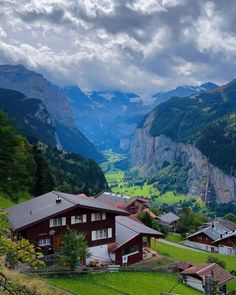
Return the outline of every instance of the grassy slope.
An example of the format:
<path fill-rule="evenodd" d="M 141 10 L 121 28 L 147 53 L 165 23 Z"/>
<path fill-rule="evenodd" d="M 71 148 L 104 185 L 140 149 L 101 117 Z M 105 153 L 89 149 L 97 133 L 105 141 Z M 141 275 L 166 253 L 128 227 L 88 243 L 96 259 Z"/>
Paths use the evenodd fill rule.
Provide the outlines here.
<path fill-rule="evenodd" d="M 143 295 L 148 294 L 152 295 L 156 294 L 160 294 L 160 292 L 168 292 L 175 285 L 177 281 L 177 277 L 168 274 L 156 273 L 127 273 L 122 272 L 118 273 L 99 274 L 74 278 L 55 278 L 48 280 L 57 285 L 69 290 L 73 292 L 77 292 L 82 295 L 88 295 L 86 294 L 95 295 L 101 295 L 120 294 L 116 291 L 106 287 L 109 287 L 131 294 Z M 202 294 L 182 284 L 178 284 L 174 289 L 175 294 L 187 295 L 189 294 L 193 295 Z"/>
<path fill-rule="evenodd" d="M 226 263 L 226 269 L 230 271 L 236 269 L 236 256 L 228 256 L 214 253 L 202 252 L 196 252 L 189 250 L 182 249 L 180 248 L 162 243 L 159 241 L 157 245 L 157 250 L 160 254 L 165 255 L 166 255 L 174 260 L 186 261 L 195 263 L 199 264 L 202 263 L 206 263 L 209 256 L 215 256 Z"/>
<path fill-rule="evenodd" d="M 174 233 L 169 233 L 166 238 L 166 240 L 170 241 L 171 242 L 177 243 L 181 242 L 182 239 L 180 234 Z"/>

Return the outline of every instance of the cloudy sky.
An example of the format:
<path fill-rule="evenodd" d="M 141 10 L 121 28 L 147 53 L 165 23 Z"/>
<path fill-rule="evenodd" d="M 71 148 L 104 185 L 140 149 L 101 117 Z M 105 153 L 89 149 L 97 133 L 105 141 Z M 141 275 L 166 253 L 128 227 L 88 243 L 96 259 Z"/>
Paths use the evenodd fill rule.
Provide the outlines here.
<path fill-rule="evenodd" d="M 178 85 L 195 84 L 207 81 L 223 83 L 236 77 L 236 0 L 230 0 L 121 0 L 0 0 L 0 63 L 21 63 L 29 68 L 40 72 L 53 81 L 62 84 L 77 84 L 86 90 L 117 89 L 136 92 L 142 94 L 148 94 L 165 89 L 169 89 Z"/>

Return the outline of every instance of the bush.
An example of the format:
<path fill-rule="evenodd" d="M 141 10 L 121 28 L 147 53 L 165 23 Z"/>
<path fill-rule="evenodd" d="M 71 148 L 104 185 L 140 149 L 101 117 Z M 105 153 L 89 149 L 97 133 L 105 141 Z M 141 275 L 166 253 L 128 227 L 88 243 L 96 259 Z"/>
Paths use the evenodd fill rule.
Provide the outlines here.
<path fill-rule="evenodd" d="M 215 263 L 219 265 L 220 266 L 225 269 L 226 265 L 226 263 L 224 261 L 220 260 L 216 257 L 212 256 L 209 256 L 207 262 L 210 263 Z"/>

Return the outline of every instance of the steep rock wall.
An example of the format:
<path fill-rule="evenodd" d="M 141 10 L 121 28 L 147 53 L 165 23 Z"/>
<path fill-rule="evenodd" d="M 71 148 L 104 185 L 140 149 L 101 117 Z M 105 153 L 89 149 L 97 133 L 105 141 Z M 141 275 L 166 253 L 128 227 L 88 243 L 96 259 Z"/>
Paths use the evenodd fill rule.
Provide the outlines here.
<path fill-rule="evenodd" d="M 177 161 L 184 165 L 188 165 L 192 166 L 189 170 L 187 184 L 190 195 L 196 196 L 200 196 L 206 200 L 215 200 L 219 203 L 227 203 L 231 201 L 236 201 L 236 178 L 232 176 L 227 175 L 216 167 L 209 163 L 208 159 L 195 147 L 192 145 L 173 141 L 164 135 L 162 135 L 155 137 L 150 137 L 149 132 L 150 126 L 153 119 L 153 113 L 151 113 L 146 120 L 142 128 L 138 128 L 136 131 L 135 137 L 131 152 L 130 163 L 132 167 L 136 166 L 141 167 L 146 175 L 149 176 L 159 171 L 167 164 L 172 165 Z"/>

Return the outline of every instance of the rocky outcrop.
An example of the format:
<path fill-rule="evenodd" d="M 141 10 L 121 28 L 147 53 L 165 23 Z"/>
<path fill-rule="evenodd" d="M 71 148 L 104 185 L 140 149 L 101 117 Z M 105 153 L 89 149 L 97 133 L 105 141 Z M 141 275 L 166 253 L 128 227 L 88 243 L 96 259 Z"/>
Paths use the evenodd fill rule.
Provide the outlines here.
<path fill-rule="evenodd" d="M 236 178 L 228 175 L 223 172 L 218 168 L 211 164 L 207 158 L 195 147 L 193 145 L 176 142 L 164 135 L 152 137 L 149 134 L 150 127 L 153 120 L 154 113 L 152 112 L 147 118 L 142 128 L 137 129 L 131 153 L 130 163 L 132 167 L 142 167 L 145 175 L 150 176 L 159 171 L 166 165 L 174 165 L 177 161 L 185 166 L 189 166 L 187 183 L 189 194 L 195 196 L 200 196 L 206 200 L 214 199 L 219 203 L 227 203 L 231 201 L 236 201 Z"/>

